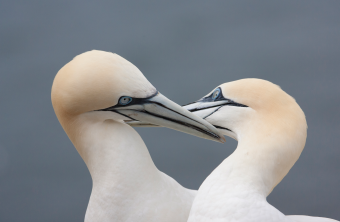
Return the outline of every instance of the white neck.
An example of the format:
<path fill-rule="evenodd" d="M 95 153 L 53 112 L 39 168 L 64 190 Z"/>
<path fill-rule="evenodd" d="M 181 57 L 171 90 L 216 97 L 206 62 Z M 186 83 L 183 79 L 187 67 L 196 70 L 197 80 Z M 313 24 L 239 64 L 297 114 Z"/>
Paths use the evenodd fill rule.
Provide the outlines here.
<path fill-rule="evenodd" d="M 82 121 L 81 140 L 77 147 L 89 170 L 93 180 L 94 185 L 108 181 L 112 183 L 119 181 L 121 183 L 122 181 L 131 182 L 130 180 L 135 180 L 137 174 L 141 176 L 141 172 L 149 176 L 157 174 L 158 171 L 153 162 L 145 144 L 137 132 L 131 127 L 124 123 L 111 120 L 107 120 L 99 122 L 90 121 Z"/>
<path fill-rule="evenodd" d="M 184 188 L 173 179 L 157 169 L 152 160 L 147 148 L 139 135 L 133 128 L 121 121 L 108 120 L 108 116 L 98 119 L 98 115 L 94 115 L 88 113 L 80 115 L 72 124 L 73 132 L 71 134 L 72 141 L 85 162 L 90 172 L 93 182 L 93 187 L 85 218 L 85 222 L 128 221 L 153 222 L 163 221 L 166 222 L 183 222 L 187 221 L 191 205 L 195 196 L 196 192 Z"/>
<path fill-rule="evenodd" d="M 93 187 L 86 215 L 86 221 L 98 221 L 113 218 L 122 218 L 127 216 L 126 210 L 130 208 L 133 202 L 136 202 L 140 198 L 139 193 L 147 193 L 150 188 L 150 193 L 161 179 L 161 175 L 153 162 L 145 144 L 139 135 L 133 128 L 122 122 L 110 120 L 100 121 L 90 115 L 86 114 L 76 121 L 77 127 L 80 131 L 78 133 L 76 147 L 86 164 L 90 172 L 93 182 Z"/>
<path fill-rule="evenodd" d="M 249 134 L 238 134 L 239 143 L 237 148 L 234 153 L 224 160 L 206 179 L 201 186 L 190 213 L 189 222 L 194 222 L 204 221 L 209 218 L 213 221 L 219 221 L 218 218 L 241 221 L 253 221 L 249 219 L 254 217 L 254 221 L 282 221 L 286 220 L 283 214 L 267 203 L 266 198 L 274 188 L 283 178 L 287 174 L 298 158 L 305 144 L 305 124 L 298 129 L 286 133 L 274 128 L 262 126 L 262 129 L 271 129 L 269 130 L 248 130 Z M 209 207 L 212 211 L 206 209 L 207 203 Z"/>

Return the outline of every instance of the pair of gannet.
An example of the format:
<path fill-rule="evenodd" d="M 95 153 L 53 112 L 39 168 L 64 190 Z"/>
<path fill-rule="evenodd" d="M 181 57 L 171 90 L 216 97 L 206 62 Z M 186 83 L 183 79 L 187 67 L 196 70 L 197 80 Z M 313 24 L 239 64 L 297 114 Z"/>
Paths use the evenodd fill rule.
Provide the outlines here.
<path fill-rule="evenodd" d="M 124 121 L 138 121 L 163 126 L 205 138 L 221 142 L 225 141 L 224 136 L 217 131 L 212 125 L 171 101 L 157 91 L 134 65 L 116 54 L 100 51 L 90 51 L 76 57 L 59 71 L 54 80 L 52 88 L 52 103 L 56 114 L 62 126 L 86 164 L 92 177 L 93 187 L 85 217 L 86 222 L 179 222 L 186 222 L 196 191 L 185 189 L 173 179 L 156 168 L 144 143 L 137 132 Z"/>
<path fill-rule="evenodd" d="M 88 167 L 93 181 L 93 189 L 84 221 L 119 221 L 202 222 L 330 222 L 335 220 L 324 218 L 301 216 L 285 216 L 266 201 L 266 197 L 283 178 L 298 159 L 304 147 L 307 134 L 307 126 L 304 113 L 294 99 L 275 85 L 267 81 L 256 79 L 246 79 L 223 84 L 201 99 L 182 108 L 164 97 L 150 84 L 136 67 L 118 55 L 100 51 L 91 51 L 78 56 L 60 70 L 55 78 L 52 90 L 52 102 L 59 121 Z M 146 147 L 142 140 L 131 126 L 158 126 L 167 127 L 208 139 L 224 142 L 222 134 L 238 140 L 238 146 L 234 153 L 222 162 L 205 180 L 196 195 L 196 191 L 185 189 L 174 180 L 158 170 L 153 163 Z M 195 113 L 196 117 L 185 109 Z"/>

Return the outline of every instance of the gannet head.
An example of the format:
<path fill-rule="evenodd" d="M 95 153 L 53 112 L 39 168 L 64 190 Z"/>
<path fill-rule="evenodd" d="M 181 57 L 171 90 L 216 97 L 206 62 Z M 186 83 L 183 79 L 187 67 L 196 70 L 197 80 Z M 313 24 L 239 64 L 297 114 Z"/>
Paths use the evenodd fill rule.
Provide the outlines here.
<path fill-rule="evenodd" d="M 280 87 L 268 81 L 259 79 L 242 79 L 236 81 L 225 83 L 217 87 L 201 99 L 193 103 L 187 105 L 183 107 L 201 117 L 217 127 L 223 134 L 238 140 L 244 135 L 256 134 L 254 130 L 266 129 L 276 130 L 280 129 L 285 130 L 289 133 L 295 128 L 301 128 L 306 133 L 307 126 L 304 113 L 296 102 L 294 98 L 285 93 Z"/>
<path fill-rule="evenodd" d="M 75 117 L 85 114 L 89 114 L 94 121 L 101 121 L 110 120 L 123 122 L 126 121 L 134 121 L 138 120 L 144 122 L 163 126 L 215 141 L 224 142 L 223 136 L 210 124 L 187 111 L 158 92 L 154 86 L 147 80 L 137 67 L 128 61 L 116 54 L 102 51 L 93 50 L 79 55 L 61 69 L 55 77 L 52 88 L 52 103 L 58 118 L 66 131 L 65 125 L 71 124 Z"/>
<path fill-rule="evenodd" d="M 269 192 L 279 183 L 300 156 L 305 144 L 307 133 L 307 125 L 304 113 L 294 99 L 278 86 L 268 81 L 257 79 L 241 79 L 241 80 L 225 83 L 212 90 L 212 91 L 201 99 L 184 107 L 214 125 L 222 133 L 239 141 L 239 145 L 243 150 L 243 154 L 248 156 L 249 161 L 257 162 L 253 165 L 261 166 L 266 173 L 268 181 Z"/>

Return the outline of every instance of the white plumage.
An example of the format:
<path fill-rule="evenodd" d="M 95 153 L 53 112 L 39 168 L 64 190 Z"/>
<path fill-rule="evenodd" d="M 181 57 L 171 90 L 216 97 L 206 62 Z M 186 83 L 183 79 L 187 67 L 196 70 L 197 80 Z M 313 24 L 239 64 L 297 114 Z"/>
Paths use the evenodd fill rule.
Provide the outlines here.
<path fill-rule="evenodd" d="M 212 125 L 174 103 L 159 93 L 135 66 L 123 58 L 115 54 L 101 51 L 90 51 L 76 57 L 59 71 L 54 81 L 52 89 L 52 101 L 55 112 L 62 126 L 89 169 L 93 182 L 93 187 L 85 218 L 85 222 L 111 222 L 115 221 L 124 222 L 183 222 L 187 221 L 190 208 L 197 191 L 185 189 L 173 179 L 160 171 L 156 168 L 144 143 L 137 132 L 130 126 L 126 122 L 139 120 L 148 123 L 160 125 L 208 139 L 223 142 L 224 138 Z"/>
<path fill-rule="evenodd" d="M 224 134 L 238 140 L 238 145 L 235 151 L 218 166 L 205 180 L 199 189 L 190 213 L 188 222 L 325 222 L 336 221 L 331 219 L 305 216 L 286 216 L 267 202 L 266 198 L 274 188 L 284 177 L 298 159 L 305 145 L 307 134 L 307 125 L 304 113 L 294 99 L 277 86 L 265 80 L 253 79 L 244 79 L 223 84 L 202 99 L 185 107 L 212 124 Z"/>

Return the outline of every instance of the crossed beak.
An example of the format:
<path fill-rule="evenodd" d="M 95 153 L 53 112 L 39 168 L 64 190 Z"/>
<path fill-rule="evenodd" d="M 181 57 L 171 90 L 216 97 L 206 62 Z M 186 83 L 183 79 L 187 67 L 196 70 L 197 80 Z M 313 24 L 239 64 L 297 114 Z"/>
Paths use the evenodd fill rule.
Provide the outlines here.
<path fill-rule="evenodd" d="M 158 92 L 154 95 L 147 98 L 141 98 L 135 99 L 136 101 L 128 105 L 112 107 L 102 110 L 105 111 L 112 111 L 131 119 L 125 121 L 128 125 L 135 126 L 149 127 L 152 126 L 160 126 L 169 128 L 186 133 L 199 137 L 223 143 L 225 142 L 225 138 L 216 128 L 206 121 L 190 112 L 184 108 L 170 100 Z"/>

